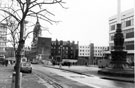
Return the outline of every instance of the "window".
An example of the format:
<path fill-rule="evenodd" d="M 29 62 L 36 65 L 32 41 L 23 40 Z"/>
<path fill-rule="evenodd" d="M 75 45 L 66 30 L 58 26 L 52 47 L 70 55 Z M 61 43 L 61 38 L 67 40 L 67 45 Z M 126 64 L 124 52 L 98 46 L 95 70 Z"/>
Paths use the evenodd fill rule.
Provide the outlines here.
<path fill-rule="evenodd" d="M 126 21 L 126 27 L 131 26 L 131 20 L 127 20 L 129 21 Z"/>
<path fill-rule="evenodd" d="M 126 50 L 134 50 L 134 44 L 128 44 L 130 45 L 126 45 Z"/>
<path fill-rule="evenodd" d="M 114 46 L 111 46 L 111 50 L 115 49 L 114 48 Z"/>
<path fill-rule="evenodd" d="M 111 25 L 111 30 L 115 30 L 115 25 Z"/>
<path fill-rule="evenodd" d="M 111 41 L 115 40 L 114 39 L 114 35 L 111 36 Z"/>
<path fill-rule="evenodd" d="M 126 33 L 126 38 L 134 38 L 134 32 L 128 32 L 130 33 Z"/>

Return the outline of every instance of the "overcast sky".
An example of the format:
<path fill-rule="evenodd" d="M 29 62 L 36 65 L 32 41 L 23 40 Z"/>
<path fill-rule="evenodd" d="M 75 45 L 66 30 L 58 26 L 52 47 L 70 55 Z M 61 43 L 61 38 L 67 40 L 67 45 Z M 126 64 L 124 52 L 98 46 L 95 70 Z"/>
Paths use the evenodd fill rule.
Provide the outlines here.
<path fill-rule="evenodd" d="M 63 21 L 58 24 L 56 26 L 56 24 L 49 26 L 47 26 L 52 34 L 50 34 L 46 31 L 43 32 L 42 36 L 47 37 L 52 37 L 52 40 L 56 40 L 55 39 L 67 41 L 68 40 L 73 41 L 73 39 L 76 43 L 78 40 L 80 44 L 84 45 L 88 45 L 90 42 L 97 46 L 108 46 L 109 44 L 109 25 L 108 21 L 109 17 L 110 17 L 117 14 L 117 0 L 65 0 L 66 2 L 65 7 L 68 7 L 68 9 L 64 9 L 59 6 L 55 7 L 54 12 L 52 9 L 52 11 L 55 15 L 56 19 L 61 21 Z M 124 11 L 129 9 L 134 8 L 134 0 L 121 0 L 121 11 Z M 42 25 L 42 22 L 41 23 Z"/>
<path fill-rule="evenodd" d="M 108 21 L 109 17 L 110 17 L 117 14 L 117 0 L 62 0 L 66 2 L 66 3 L 62 5 L 66 7 L 69 9 L 64 9 L 59 5 L 52 5 L 46 6 L 48 10 L 55 14 L 54 20 L 62 21 L 60 23 L 51 25 L 48 23 L 40 20 L 40 24 L 43 26 L 48 28 L 51 33 L 51 35 L 49 32 L 45 31 L 43 31 L 42 36 L 45 37 L 51 37 L 53 41 L 54 40 L 59 39 L 57 40 L 71 41 L 75 41 L 75 42 L 79 41 L 79 44 L 82 45 L 89 45 L 90 43 L 94 43 L 95 46 L 108 46 L 109 44 L 109 25 Z M 134 0 L 121 0 L 121 11 L 123 11 L 134 8 L 135 2 Z M 26 45 L 31 46 L 32 36 L 30 40 L 29 38 L 26 43 Z M 32 19 L 32 20 L 34 23 L 36 22 Z"/>

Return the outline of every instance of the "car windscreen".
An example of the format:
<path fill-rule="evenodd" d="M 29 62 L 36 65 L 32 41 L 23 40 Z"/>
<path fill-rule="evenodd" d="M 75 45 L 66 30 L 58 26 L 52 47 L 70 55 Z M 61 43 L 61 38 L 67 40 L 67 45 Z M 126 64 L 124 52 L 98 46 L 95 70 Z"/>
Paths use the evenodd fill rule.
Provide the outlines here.
<path fill-rule="evenodd" d="M 23 66 L 31 66 L 31 64 L 29 63 L 23 63 Z"/>

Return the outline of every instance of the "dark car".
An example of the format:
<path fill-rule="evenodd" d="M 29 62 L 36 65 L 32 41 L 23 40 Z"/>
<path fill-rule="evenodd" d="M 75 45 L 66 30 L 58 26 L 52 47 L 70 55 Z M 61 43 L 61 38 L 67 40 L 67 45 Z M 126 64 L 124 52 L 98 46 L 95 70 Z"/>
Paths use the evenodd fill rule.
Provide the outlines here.
<path fill-rule="evenodd" d="M 32 73 L 32 67 L 30 62 L 23 62 L 22 64 L 21 62 L 20 68 L 20 72 L 25 72 Z M 16 64 L 14 67 L 14 70 L 16 70 Z"/>

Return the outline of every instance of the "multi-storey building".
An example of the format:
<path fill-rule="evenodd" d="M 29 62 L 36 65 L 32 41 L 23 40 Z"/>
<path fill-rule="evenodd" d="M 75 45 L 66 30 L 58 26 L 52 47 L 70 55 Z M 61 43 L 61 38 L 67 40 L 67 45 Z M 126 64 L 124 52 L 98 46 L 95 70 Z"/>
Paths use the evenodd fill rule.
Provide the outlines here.
<path fill-rule="evenodd" d="M 56 41 L 52 41 L 51 48 L 51 55 L 54 62 L 58 63 L 63 61 L 68 62 L 76 62 L 78 57 L 78 44 L 75 44 L 74 40 L 73 42 L 67 41 L 58 41 L 56 38 Z"/>
<path fill-rule="evenodd" d="M 94 50 L 94 44 L 92 43 L 88 45 L 79 45 L 79 49 L 78 54 L 79 58 L 78 59 L 78 64 L 84 65 L 88 65 L 93 63 L 93 59 L 94 53 L 93 54 Z"/>
<path fill-rule="evenodd" d="M 105 57 L 106 50 L 107 52 L 109 49 L 109 47 L 105 46 L 95 46 L 94 49 L 94 63 L 92 64 L 98 64 L 98 60 L 106 58 Z"/>
<path fill-rule="evenodd" d="M 7 25 L 2 23 L 0 23 L 0 56 L 5 57 L 5 51 L 7 38 Z"/>
<path fill-rule="evenodd" d="M 97 47 L 94 47 L 94 58 L 102 58 L 100 59 L 104 58 L 104 56 L 105 52 L 109 50 L 109 47 L 101 46 L 103 47 L 99 46 L 95 46 Z"/>
<path fill-rule="evenodd" d="M 132 63 L 134 60 L 134 9 L 129 9 L 131 10 L 128 10 L 124 12 L 121 13 L 121 18 L 122 30 L 124 37 L 124 48 L 127 52 L 127 62 Z M 117 17 L 116 15 L 109 18 L 109 27 L 110 25 L 109 32 L 109 47 L 110 51 L 113 50 L 114 44 L 114 40 L 113 42 L 115 32 L 116 32 Z"/>

